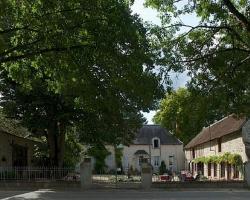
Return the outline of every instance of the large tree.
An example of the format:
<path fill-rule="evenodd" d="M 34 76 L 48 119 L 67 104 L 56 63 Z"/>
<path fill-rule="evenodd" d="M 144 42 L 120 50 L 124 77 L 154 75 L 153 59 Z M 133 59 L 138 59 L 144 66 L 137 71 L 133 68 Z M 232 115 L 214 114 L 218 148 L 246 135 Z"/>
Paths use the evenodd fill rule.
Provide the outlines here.
<path fill-rule="evenodd" d="M 147 0 L 147 5 L 156 9 L 160 12 L 162 23 L 162 27 L 156 27 L 151 31 L 156 35 L 155 46 L 159 48 L 159 64 L 167 66 L 167 70 L 172 70 L 179 71 L 188 70 L 191 80 L 188 86 L 192 89 L 200 92 L 202 95 L 222 99 L 221 110 L 249 115 L 250 111 L 249 101 L 250 93 L 250 72 L 249 68 L 250 64 L 250 1 L 246 0 L 192 0 L 188 1 L 180 0 L 177 1 L 169 0 L 164 1 L 160 0 Z M 182 20 L 185 17 L 195 18 L 196 15 L 197 25 L 184 24 Z"/>
<path fill-rule="evenodd" d="M 159 77 L 153 71 L 153 55 L 147 39 L 147 31 L 138 17 L 131 14 L 127 1 L 107 0 L 78 0 L 62 1 L 52 0 L 30 1 L 3 0 L 0 4 L 0 27 L 1 47 L 0 51 L 2 105 L 7 115 L 22 120 L 37 135 L 46 136 L 48 142 L 52 165 L 62 165 L 64 152 L 65 130 L 70 126 L 76 126 L 81 134 L 79 138 L 90 143 L 111 142 L 115 144 L 128 142 L 133 136 L 133 132 L 139 127 L 142 122 L 141 110 L 147 111 L 153 108 L 162 93 Z"/>
<path fill-rule="evenodd" d="M 182 141 L 186 144 L 196 135 L 199 133 L 204 126 L 207 126 L 217 120 L 221 119 L 221 118 L 225 114 L 218 109 L 216 109 L 221 102 L 219 101 L 215 102 L 215 101 L 211 99 L 208 101 L 207 97 L 202 96 L 197 93 L 194 93 L 185 88 L 180 88 L 176 91 L 172 91 L 166 94 L 165 98 L 161 101 L 159 109 L 153 119 L 155 123 L 160 124 L 168 129 Z"/>

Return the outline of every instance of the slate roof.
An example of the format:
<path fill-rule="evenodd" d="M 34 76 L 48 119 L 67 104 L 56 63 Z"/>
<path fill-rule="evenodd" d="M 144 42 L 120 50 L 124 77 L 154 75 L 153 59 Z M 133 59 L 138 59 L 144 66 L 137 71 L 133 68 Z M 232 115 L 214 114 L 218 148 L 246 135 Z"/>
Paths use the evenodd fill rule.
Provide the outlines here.
<path fill-rule="evenodd" d="M 192 148 L 196 146 L 215 139 L 220 138 L 226 135 L 240 131 L 242 127 L 246 121 L 246 118 L 236 118 L 236 116 L 232 114 L 211 125 L 210 126 L 210 127 L 203 128 L 201 132 L 188 143 L 185 147 L 185 149 L 187 149 Z"/>
<path fill-rule="evenodd" d="M 133 140 L 133 144 L 140 145 L 145 145 L 152 144 L 152 139 L 156 137 L 160 139 L 160 144 L 163 145 L 180 145 L 183 143 L 179 140 L 172 134 L 166 129 L 162 127 L 159 125 L 144 125 L 139 131 L 134 141 Z"/>

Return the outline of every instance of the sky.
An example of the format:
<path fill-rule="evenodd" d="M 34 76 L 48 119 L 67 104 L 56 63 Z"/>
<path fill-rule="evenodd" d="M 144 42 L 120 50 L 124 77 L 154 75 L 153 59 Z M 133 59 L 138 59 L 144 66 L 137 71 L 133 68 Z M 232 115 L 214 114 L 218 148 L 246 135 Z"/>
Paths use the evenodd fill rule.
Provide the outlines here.
<path fill-rule="evenodd" d="M 157 16 L 157 11 L 150 8 L 146 8 L 143 6 L 144 0 L 136 0 L 132 7 L 132 9 L 133 13 L 137 13 L 144 21 L 148 21 L 158 25 L 161 25 L 160 20 Z M 173 72 L 170 75 L 171 78 L 173 83 L 173 87 L 176 89 L 180 87 L 185 87 L 185 85 L 189 79 L 189 78 L 186 73 L 182 73 L 182 74 Z M 195 16 L 191 15 L 190 16 L 186 16 L 180 19 L 185 23 L 190 25 L 194 25 L 197 24 L 197 20 Z M 143 112 L 144 117 L 147 119 L 148 123 L 149 124 L 153 124 L 152 119 L 156 112 L 157 111 L 151 111 L 148 113 Z"/>

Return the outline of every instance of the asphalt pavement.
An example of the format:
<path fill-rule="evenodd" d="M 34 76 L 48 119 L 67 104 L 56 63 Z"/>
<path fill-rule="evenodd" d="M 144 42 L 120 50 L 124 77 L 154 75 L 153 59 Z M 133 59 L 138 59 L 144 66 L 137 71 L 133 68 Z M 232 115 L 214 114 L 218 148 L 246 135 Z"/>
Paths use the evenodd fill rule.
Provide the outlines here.
<path fill-rule="evenodd" d="M 194 191 L 180 190 L 176 191 L 156 190 L 151 190 L 147 191 L 141 190 L 121 190 L 111 189 L 109 190 L 95 190 L 81 191 L 77 190 L 73 191 L 61 191 L 47 190 L 25 191 L 0 191 L 0 199 L 7 200 L 36 200 L 34 199 L 43 200 L 85 200 L 83 199 L 90 200 L 120 200 L 118 199 L 125 200 L 175 200 L 180 199 L 191 200 L 250 200 L 250 190 L 213 190 L 205 191 L 207 190 Z"/>

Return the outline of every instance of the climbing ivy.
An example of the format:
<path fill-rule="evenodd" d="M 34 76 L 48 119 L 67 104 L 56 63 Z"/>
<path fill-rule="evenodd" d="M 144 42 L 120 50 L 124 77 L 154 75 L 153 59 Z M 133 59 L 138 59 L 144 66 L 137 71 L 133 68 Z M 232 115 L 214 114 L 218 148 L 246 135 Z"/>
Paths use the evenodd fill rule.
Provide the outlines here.
<path fill-rule="evenodd" d="M 192 162 L 197 163 L 205 163 L 203 164 L 214 163 L 219 164 L 223 162 L 234 165 L 239 166 L 241 166 L 243 163 L 242 157 L 238 154 L 234 154 L 227 152 L 222 155 L 217 155 L 209 156 L 205 157 L 205 156 L 194 159 Z"/>

